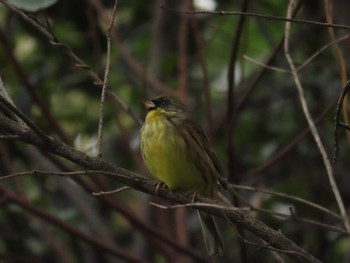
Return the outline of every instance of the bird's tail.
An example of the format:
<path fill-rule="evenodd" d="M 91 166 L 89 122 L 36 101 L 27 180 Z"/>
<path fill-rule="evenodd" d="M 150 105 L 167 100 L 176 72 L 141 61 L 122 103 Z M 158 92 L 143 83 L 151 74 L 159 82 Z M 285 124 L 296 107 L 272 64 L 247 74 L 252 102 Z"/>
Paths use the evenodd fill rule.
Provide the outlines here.
<path fill-rule="evenodd" d="M 219 255 L 219 256 L 223 255 L 225 249 L 221 235 L 216 223 L 212 215 L 197 210 L 199 217 L 203 236 L 205 244 L 207 251 L 210 256 Z"/>

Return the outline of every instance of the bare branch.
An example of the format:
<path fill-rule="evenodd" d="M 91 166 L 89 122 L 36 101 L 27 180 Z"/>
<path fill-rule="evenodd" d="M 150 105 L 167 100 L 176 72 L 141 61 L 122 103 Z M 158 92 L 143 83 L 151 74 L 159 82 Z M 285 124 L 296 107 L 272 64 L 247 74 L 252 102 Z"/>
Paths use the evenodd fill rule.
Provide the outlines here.
<path fill-rule="evenodd" d="M 155 191 L 154 181 L 143 177 L 122 168 L 115 167 L 98 158 L 88 156 L 68 146 L 55 141 L 50 141 L 45 144 L 45 148 L 50 152 L 61 156 L 93 170 L 103 170 L 101 171 L 85 171 L 65 173 L 65 175 L 75 176 L 85 174 L 101 174 L 112 177 L 117 180 L 137 190 L 154 195 Z M 232 223 L 238 224 L 252 232 L 266 241 L 273 244 L 274 248 L 295 251 L 296 254 L 289 255 L 297 260 L 299 260 L 307 258 L 307 262 L 319 262 L 319 261 L 292 242 L 281 233 L 270 228 L 266 225 L 254 218 L 248 215 L 245 211 L 237 210 L 227 210 L 224 214 L 221 209 L 215 206 L 210 206 L 200 207 L 197 208 L 209 212 L 225 219 L 229 219 Z M 181 204 L 190 203 L 192 195 L 186 195 L 173 192 L 165 188 L 159 188 L 157 195 L 166 199 Z M 36 135 L 29 131 L 26 135 L 27 139 L 32 139 L 32 143 L 43 149 L 42 141 L 34 138 Z M 217 205 L 216 201 L 206 198 L 198 197 L 198 202 Z M 51 175 L 61 174 L 49 171 Z M 0 120 L 0 127 L 4 122 Z M 40 174 L 38 170 L 34 172 Z M 44 174 L 45 172 L 40 173 Z"/>
<path fill-rule="evenodd" d="M 207 207 L 216 208 L 222 210 L 222 211 L 231 210 L 249 211 L 251 209 L 249 208 L 238 208 L 231 206 L 222 205 L 216 204 L 210 204 L 206 203 L 194 202 L 176 205 L 162 205 L 152 202 L 149 204 L 162 209 L 176 209 L 186 207 L 191 207 L 195 208 L 202 207 Z"/>
<path fill-rule="evenodd" d="M 284 193 L 278 192 L 273 191 L 261 188 L 253 187 L 249 186 L 239 185 L 229 184 L 230 189 L 232 187 L 237 189 L 241 189 L 251 191 L 261 192 L 275 196 L 282 197 L 286 199 L 298 202 L 311 207 L 317 209 L 334 217 L 340 219 L 342 219 L 342 217 L 336 213 L 324 207 L 312 202 L 296 196 L 292 196 Z"/>
<path fill-rule="evenodd" d="M 311 56 L 300 65 L 297 69 L 297 71 L 299 71 L 312 61 L 315 58 L 319 55 L 325 50 L 329 47 L 338 43 L 345 40 L 349 39 L 350 35 L 348 34 L 346 35 L 334 40 L 327 44 L 322 47 L 318 50 Z M 243 58 L 251 62 L 264 68 L 272 70 L 283 73 L 290 73 L 292 72 L 288 69 L 285 69 L 268 65 L 260 62 L 246 55 L 243 55 Z"/>
<path fill-rule="evenodd" d="M 236 166 L 235 147 L 233 139 L 234 135 L 234 113 L 236 100 L 234 96 L 235 80 L 236 65 L 240 47 L 241 42 L 241 38 L 243 34 L 243 29 L 246 23 L 246 16 L 240 16 L 238 22 L 232 42 L 231 46 L 230 57 L 228 68 L 227 79 L 228 83 L 227 92 L 227 114 L 226 112 L 227 121 L 226 122 L 227 126 L 225 129 L 226 133 L 227 145 L 227 159 L 228 180 L 232 182 L 237 182 Z M 247 262 L 248 260 L 247 250 L 244 243 L 239 243 L 240 247 L 240 256 L 242 262 Z M 246 12 L 250 4 L 250 0 L 244 0 L 241 4 L 241 11 Z M 239 206 L 239 200 L 234 195 L 234 204 Z M 239 228 L 237 230 L 243 238 L 246 234 Z"/>
<path fill-rule="evenodd" d="M 262 63 L 246 55 L 243 55 L 243 58 L 246 59 L 246 60 L 251 62 L 264 68 L 272 70 L 283 73 L 290 73 L 290 70 L 276 67 L 267 65 L 267 64 Z"/>
<path fill-rule="evenodd" d="M 10 111 L 18 117 L 21 121 L 21 122 L 25 123 L 26 126 L 30 128 L 44 141 L 50 139 L 48 135 L 47 135 L 35 124 L 26 116 L 20 111 L 10 102 L 5 98 L 2 96 L 0 96 L 0 104 L 1 104 Z"/>
<path fill-rule="evenodd" d="M 344 55 L 342 51 L 337 43 L 336 42 L 334 46 L 337 62 L 338 60 L 339 68 L 339 73 L 341 78 L 342 86 L 345 86 L 348 79 L 347 72 L 347 67 L 345 61 Z M 324 0 L 324 7 L 325 11 L 326 19 L 328 23 L 332 23 L 333 19 L 332 2 L 328 0 Z M 345 95 L 345 97 L 343 103 L 343 111 L 344 121 L 349 124 L 350 120 L 348 102 L 348 95 Z M 336 39 L 335 32 L 334 28 L 328 28 L 328 32 L 330 36 L 330 37 L 333 41 Z M 348 130 L 346 133 L 349 142 L 350 140 L 350 133 Z"/>
<path fill-rule="evenodd" d="M 91 193 L 95 196 L 99 196 L 108 195 L 119 193 L 126 190 L 132 189 L 131 187 L 127 186 L 123 187 L 121 187 L 121 188 L 110 191 L 105 191 L 95 192 Z"/>
<path fill-rule="evenodd" d="M 340 113 L 344 104 L 343 103 L 345 97 L 348 93 L 350 88 L 350 79 L 346 84 L 342 90 L 342 91 L 337 103 L 336 111 L 334 119 L 335 122 L 334 127 L 334 145 L 333 162 L 335 163 L 337 159 L 338 151 L 338 127 L 342 127 L 350 131 L 350 126 L 344 123 L 340 122 Z"/>
<path fill-rule="evenodd" d="M 203 76 L 204 92 L 205 97 L 205 101 L 206 113 L 209 130 L 210 130 L 208 134 L 210 135 L 212 134 L 211 130 L 213 125 L 212 126 L 213 121 L 212 110 L 212 101 L 210 89 L 210 83 L 208 70 L 208 66 L 205 60 L 205 56 L 204 47 L 203 41 L 202 41 L 199 29 L 199 24 L 197 18 L 198 17 L 192 16 L 191 19 L 192 29 L 193 31 L 196 44 L 197 55 Z M 194 9 L 194 5 L 192 0 L 190 2 L 191 9 Z"/>
<path fill-rule="evenodd" d="M 329 47 L 334 45 L 337 46 L 336 44 L 342 41 L 349 39 L 350 35 L 348 34 L 346 34 L 346 35 L 333 40 L 329 43 L 325 45 L 318 50 L 311 56 L 301 65 L 297 68 L 297 71 L 299 71 L 303 68 L 309 63 L 316 57 L 325 50 Z"/>
<path fill-rule="evenodd" d="M 14 105 L 14 103 L 10 96 L 9 97 L 8 91 L 3 81 L 1 75 L 0 78 L 0 97 L 3 97 L 4 101 L 8 102 L 10 105 Z M 26 125 L 20 117 L 15 114 L 12 113 L 13 118 L 23 125 Z"/>
<path fill-rule="evenodd" d="M 291 26 L 291 22 L 287 22 L 285 29 L 285 39 L 284 46 L 285 56 L 291 69 L 292 76 L 299 94 L 299 98 L 301 103 L 304 114 L 306 118 L 312 134 L 323 159 L 324 165 L 325 165 L 330 185 L 334 194 L 344 222 L 345 227 L 350 234 L 350 224 L 344 204 L 341 197 L 336 183 L 334 177 L 332 167 L 325 149 L 319 135 L 315 125 L 310 114 L 307 103 L 305 98 L 304 91 L 298 76 L 297 70 L 291 57 L 289 51 L 289 42 Z M 287 17 L 290 18 L 291 17 L 297 1 L 295 0 L 291 0 L 288 7 Z"/>
<path fill-rule="evenodd" d="M 129 52 L 128 48 L 124 45 L 116 31 L 111 31 L 112 37 L 118 46 L 121 56 L 136 75 L 142 79 L 149 85 L 157 91 L 165 94 L 172 95 L 176 95 L 176 92 L 174 90 L 160 82 L 160 81 L 153 76 L 147 73 L 144 69 Z M 91 4 L 94 6 L 100 17 L 105 24 L 109 24 L 109 21 L 105 14 L 105 10 L 101 2 L 97 0 L 90 0 Z M 141 124 L 142 126 L 142 121 Z"/>
<path fill-rule="evenodd" d="M 117 8 L 117 0 L 115 0 L 112 17 L 111 21 L 106 33 L 107 46 L 106 63 L 104 77 L 102 90 L 101 95 L 100 107 L 99 116 L 98 135 L 97 144 L 98 142 L 97 151 L 97 155 L 102 158 L 102 145 L 103 129 L 104 107 L 106 90 L 107 86 L 108 78 L 110 67 L 110 63 L 111 41 L 111 32 L 114 22 L 116 14 Z"/>
<path fill-rule="evenodd" d="M 17 57 L 13 49 L 13 45 L 10 43 L 2 29 L 0 27 L 0 41 L 3 47 L 4 47 L 5 53 L 8 58 L 9 62 L 13 65 L 14 71 L 15 72 L 34 103 L 38 106 L 41 111 L 42 116 L 44 117 L 54 132 L 58 135 L 61 140 L 70 145 L 74 145 L 70 137 L 58 122 L 49 106 L 45 101 L 42 96 L 38 91 L 39 91 L 38 87 L 34 87 L 34 86 L 25 71 L 23 67 L 19 62 Z"/>
<path fill-rule="evenodd" d="M 93 236 L 85 233 L 77 228 L 50 214 L 49 214 L 30 203 L 26 200 L 21 198 L 17 195 L 6 188 L 0 183 L 0 192 L 5 196 L 11 201 L 22 208 L 28 211 L 32 214 L 41 218 L 48 222 L 59 227 L 63 229 L 69 233 L 74 235 L 78 237 L 85 242 L 91 245 L 95 246 L 104 251 L 116 257 L 124 260 L 128 262 L 135 262 L 144 263 L 149 262 L 127 253 L 123 249 L 116 247 L 112 246 Z"/>
<path fill-rule="evenodd" d="M 289 18 L 277 16 L 262 14 L 249 12 L 221 11 L 201 11 L 195 10 L 191 11 L 185 10 L 177 10 L 164 6 L 160 6 L 162 9 L 176 13 L 183 14 L 190 14 L 188 15 L 199 14 L 215 15 L 226 16 L 243 16 L 260 18 L 269 20 L 282 21 L 286 22 L 303 24 L 310 25 L 314 25 L 318 26 L 336 28 L 350 30 L 350 26 L 345 26 L 347 25 L 329 23 L 314 21 L 298 19 Z"/>
<path fill-rule="evenodd" d="M 0 4 L 1 3 L 19 15 L 27 22 L 30 24 L 43 35 L 48 39 L 49 43 L 55 46 L 60 48 L 74 63 L 76 67 L 86 70 L 90 76 L 96 86 L 101 87 L 103 86 L 103 82 L 98 75 L 92 70 L 90 66 L 85 63 L 74 53 L 70 47 L 62 43 L 48 30 L 41 24 L 36 20 L 29 16 L 24 12 L 5 0 L 0 0 Z M 142 121 L 140 119 L 127 105 L 127 104 L 114 94 L 109 85 L 106 91 L 108 95 L 112 97 L 117 103 L 137 124 L 142 125 Z"/>

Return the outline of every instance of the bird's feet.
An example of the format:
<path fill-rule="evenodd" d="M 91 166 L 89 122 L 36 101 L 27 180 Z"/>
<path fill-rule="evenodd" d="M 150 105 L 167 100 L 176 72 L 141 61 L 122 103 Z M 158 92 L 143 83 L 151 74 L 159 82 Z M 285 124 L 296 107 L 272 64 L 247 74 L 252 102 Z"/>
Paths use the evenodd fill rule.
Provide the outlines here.
<path fill-rule="evenodd" d="M 156 181 L 154 184 L 155 188 L 156 186 L 155 190 L 155 194 L 157 195 L 160 188 L 162 187 L 167 188 L 167 187 L 164 182 L 160 181 Z"/>
<path fill-rule="evenodd" d="M 191 201 L 193 202 L 191 203 L 194 203 L 196 198 L 198 197 L 198 193 L 196 192 L 195 191 L 192 195 Z"/>

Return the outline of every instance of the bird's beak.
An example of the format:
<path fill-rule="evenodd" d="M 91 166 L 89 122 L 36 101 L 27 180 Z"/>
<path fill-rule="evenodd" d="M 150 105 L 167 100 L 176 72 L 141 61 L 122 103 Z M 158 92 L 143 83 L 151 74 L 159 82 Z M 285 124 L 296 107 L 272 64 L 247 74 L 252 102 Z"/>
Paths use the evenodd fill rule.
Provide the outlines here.
<path fill-rule="evenodd" d="M 148 101 L 144 102 L 144 104 L 145 108 L 149 111 L 156 108 L 156 106 L 154 102 L 152 101 Z"/>

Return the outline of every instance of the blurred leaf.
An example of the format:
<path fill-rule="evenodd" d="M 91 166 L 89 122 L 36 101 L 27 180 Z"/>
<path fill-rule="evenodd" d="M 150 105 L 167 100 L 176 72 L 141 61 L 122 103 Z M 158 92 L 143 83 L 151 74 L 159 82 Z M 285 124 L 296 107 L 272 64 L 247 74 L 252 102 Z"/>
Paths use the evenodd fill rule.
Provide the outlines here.
<path fill-rule="evenodd" d="M 26 11 L 33 12 L 35 12 L 39 10 L 44 9 L 56 3 L 58 1 L 56 0 L 9 0 L 9 2 L 17 7 Z"/>

